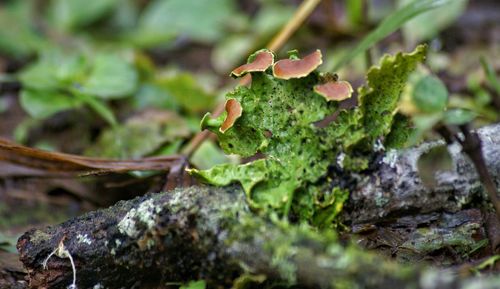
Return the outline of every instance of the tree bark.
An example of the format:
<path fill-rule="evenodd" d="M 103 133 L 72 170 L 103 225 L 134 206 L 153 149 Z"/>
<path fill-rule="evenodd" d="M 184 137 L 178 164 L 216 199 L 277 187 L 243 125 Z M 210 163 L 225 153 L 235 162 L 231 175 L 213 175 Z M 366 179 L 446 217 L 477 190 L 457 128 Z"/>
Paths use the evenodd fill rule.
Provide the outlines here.
<path fill-rule="evenodd" d="M 464 279 L 450 272 L 400 265 L 359 249 L 352 245 L 344 245 L 330 232 L 317 232 L 305 227 L 289 225 L 259 217 L 248 208 L 242 190 L 237 186 L 219 188 L 201 186 L 174 190 L 166 193 L 149 195 L 126 202 L 120 202 L 111 208 L 92 212 L 59 225 L 40 230 L 29 231 L 20 238 L 18 243 L 21 259 L 28 271 L 31 288 L 65 288 L 72 283 L 73 276 L 69 259 L 53 256 L 48 260 L 46 269 L 41 265 L 51 252 L 62 245 L 75 261 L 77 288 L 144 288 L 170 282 L 185 282 L 191 280 L 206 280 L 210 288 L 217 286 L 228 287 L 240 274 L 265 275 L 266 283 L 281 282 L 286 285 L 296 285 L 302 288 L 355 288 L 464 288 L 474 283 L 479 288 L 499 288 L 500 278 Z M 435 144 L 424 144 L 418 148 L 388 153 L 375 171 L 365 175 L 360 174 L 343 216 L 346 221 L 354 225 L 370 222 L 380 222 L 395 217 L 409 216 L 439 211 L 458 211 L 471 200 L 481 198 L 483 194 L 477 176 L 468 160 L 460 154 L 459 147 L 450 147 L 456 171 L 437 174 L 438 186 L 432 190 L 425 187 L 419 179 L 416 167 L 418 156 Z M 482 128 L 479 132 L 484 145 L 483 152 L 489 168 L 496 181 L 500 178 L 500 159 L 496 158 L 500 152 L 500 125 Z"/>
<path fill-rule="evenodd" d="M 356 188 L 351 193 L 347 208 L 343 213 L 346 220 L 355 224 L 380 221 L 389 218 L 408 215 L 414 215 L 438 211 L 457 212 L 474 200 L 487 199 L 474 167 L 470 160 L 463 154 L 459 145 L 455 143 L 447 148 L 452 157 L 454 170 L 436 173 L 435 177 L 437 185 L 433 188 L 426 187 L 421 181 L 417 168 L 418 157 L 438 145 L 443 145 L 445 142 L 434 142 L 432 143 L 425 143 L 416 148 L 387 152 L 380 163 L 377 170 L 367 175 L 360 175 Z M 482 150 L 488 169 L 498 186 L 500 179 L 500 124 L 479 128 L 478 133 L 483 144 Z"/>

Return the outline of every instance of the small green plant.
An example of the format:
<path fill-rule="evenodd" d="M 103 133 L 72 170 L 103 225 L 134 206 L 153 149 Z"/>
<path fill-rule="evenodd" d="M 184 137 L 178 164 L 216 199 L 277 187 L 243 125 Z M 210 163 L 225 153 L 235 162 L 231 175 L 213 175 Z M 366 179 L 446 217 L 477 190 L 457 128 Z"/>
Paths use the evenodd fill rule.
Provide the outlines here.
<path fill-rule="evenodd" d="M 327 225 L 340 210 L 348 195 L 347 188 L 336 186 L 328 191 L 321 187 L 325 182 L 319 179 L 326 178 L 329 166 L 336 163 L 339 169 L 348 172 L 362 171 L 367 168 L 373 153 L 400 136 L 391 134 L 398 102 L 408 76 L 425 57 L 427 47 L 419 45 L 413 53 L 400 53 L 394 56 L 384 56 L 379 67 L 370 68 L 367 75 L 367 85 L 358 90 L 359 106 L 352 109 L 341 109 L 338 101 L 350 97 L 352 90 L 347 82 L 338 80 L 335 75 L 319 73 L 315 70 L 321 63 L 321 53 L 317 51 L 299 60 L 296 51 L 290 52 L 290 59 L 274 62 L 274 56 L 271 51 L 261 50 L 250 56 L 247 64 L 234 70 L 232 76 L 251 75 L 251 85 L 241 86 L 226 95 L 226 112 L 214 119 L 207 115 L 202 122 L 202 128 L 206 128 L 217 134 L 221 146 L 226 153 L 249 157 L 258 153 L 261 158 L 242 165 L 228 164 L 219 165 L 207 170 L 190 170 L 206 183 L 221 186 L 238 181 L 242 186 L 253 209 L 264 211 L 273 210 L 287 217 L 291 211 L 300 218 L 320 226 Z M 338 114 L 336 120 L 326 125 L 317 124 L 332 114 Z"/>
<path fill-rule="evenodd" d="M 32 117 L 40 119 L 46 118 L 60 111 L 77 108 L 86 104 L 111 125 L 116 125 L 117 122 L 112 112 L 105 103 L 106 100 L 117 99 L 129 96 L 136 91 L 138 80 L 138 74 L 132 64 L 115 55 L 106 53 L 98 53 L 94 55 L 76 54 L 67 54 L 51 51 L 46 53 L 36 62 L 28 66 L 20 73 L 19 78 L 23 86 L 20 100 L 23 107 Z"/>

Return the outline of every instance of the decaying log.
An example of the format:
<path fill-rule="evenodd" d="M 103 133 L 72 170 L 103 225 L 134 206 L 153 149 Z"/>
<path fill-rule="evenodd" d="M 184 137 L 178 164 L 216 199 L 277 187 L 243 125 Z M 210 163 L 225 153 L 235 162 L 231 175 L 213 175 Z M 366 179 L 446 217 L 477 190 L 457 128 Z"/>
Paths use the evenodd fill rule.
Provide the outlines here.
<path fill-rule="evenodd" d="M 383 259 L 350 246 L 344 247 L 333 236 L 314 232 L 307 228 L 281 225 L 256 217 L 249 211 L 239 189 L 235 187 L 219 189 L 208 187 L 193 187 L 162 194 L 150 195 L 127 202 L 122 202 L 109 209 L 93 212 L 55 227 L 30 231 L 20 238 L 18 245 L 22 262 L 28 268 L 31 288 L 66 288 L 72 281 L 72 272 L 69 259 L 55 256 L 48 260 L 47 269 L 43 269 L 42 264 L 52 251 L 62 243 L 75 262 L 77 288 L 144 288 L 148 285 L 203 279 L 212 287 L 216 285 L 227 287 L 236 277 L 245 272 L 265 276 L 269 282 L 282 282 L 286 284 L 299 284 L 300 288 L 332 288 L 343 285 L 347 288 L 410 288 L 464 288 L 470 282 L 480 282 L 484 288 L 494 288 L 500 284 L 500 279 L 468 280 L 462 281 L 452 274 L 403 266 Z"/>
<path fill-rule="evenodd" d="M 286 284 L 297 284 L 301 288 L 399 288 L 466 288 L 473 284 L 479 288 L 499 288 L 500 278 L 465 279 L 449 272 L 399 265 L 349 245 L 345 246 L 329 233 L 319 233 L 307 228 L 292 226 L 258 217 L 248 208 L 241 190 L 238 186 L 219 188 L 201 186 L 174 190 L 166 193 L 150 195 L 117 204 L 109 209 L 96 211 L 47 229 L 29 231 L 20 238 L 18 243 L 21 259 L 28 271 L 32 288 L 65 288 L 72 283 L 73 276 L 70 261 L 63 253 L 49 258 L 46 269 L 41 265 L 54 250 L 61 247 L 72 256 L 76 267 L 77 288 L 146 288 L 145 286 L 202 279 L 207 281 L 210 289 L 216 285 L 226 287 L 241 274 L 264 275 L 268 282 L 282 282 Z M 416 157 L 432 145 L 426 144 L 418 148 L 386 155 L 378 170 L 367 176 L 360 175 L 357 187 L 352 194 L 343 218 L 353 224 L 381 221 L 394 216 L 406 216 L 437 211 L 457 211 L 471 200 L 481 198 L 482 192 L 472 166 L 456 147 L 451 149 L 457 171 L 438 174 L 438 187 L 431 190 L 423 186 L 416 171 Z M 500 130 L 500 126 L 490 126 L 480 131 L 489 168 L 497 181 L 500 176 Z"/>

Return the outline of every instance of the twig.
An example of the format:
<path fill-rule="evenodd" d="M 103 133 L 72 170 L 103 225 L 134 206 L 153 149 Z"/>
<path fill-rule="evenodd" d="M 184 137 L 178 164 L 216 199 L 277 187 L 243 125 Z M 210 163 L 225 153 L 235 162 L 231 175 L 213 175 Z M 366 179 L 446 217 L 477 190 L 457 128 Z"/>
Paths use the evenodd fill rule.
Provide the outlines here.
<path fill-rule="evenodd" d="M 302 24 L 312 12 L 321 1 L 322 0 L 304 0 L 298 8 L 296 12 L 290 20 L 282 29 L 272 40 L 267 46 L 267 48 L 273 51 L 278 51 L 291 36 Z"/>
<path fill-rule="evenodd" d="M 56 173 L 60 175 L 80 175 L 78 176 L 108 173 L 120 173 L 132 171 L 164 171 L 168 170 L 174 165 L 184 159 L 180 156 L 174 155 L 162 157 L 153 157 L 136 160 L 121 160 L 107 159 L 87 157 L 76 155 L 46 151 L 34 148 L 28 147 L 0 138 L 0 160 L 34 169 L 40 169 L 52 173 Z"/>
<path fill-rule="evenodd" d="M 493 179 L 487 168 L 482 149 L 482 144 L 481 140 L 476 132 L 472 131 L 469 124 L 459 125 L 459 128 L 463 135 L 463 138 L 460 137 L 447 126 L 445 125 L 439 125 L 433 129 L 443 137 L 448 145 L 456 141 L 462 146 L 462 150 L 471 160 L 479 176 L 481 182 L 485 188 L 494 207 L 499 221 L 500 219 L 500 202 L 497 195 L 497 189 Z"/>
<path fill-rule="evenodd" d="M 499 199 L 497 195 L 497 189 L 492 177 L 487 168 L 482 151 L 482 146 L 481 141 L 479 137 L 476 132 L 470 130 L 470 125 L 460 125 L 459 127 L 464 137 L 462 140 L 458 139 L 462 146 L 464 153 L 466 153 L 472 161 L 474 165 L 479 176 L 481 182 L 484 186 L 495 209 L 497 214 L 498 219 L 500 220 L 500 203 Z"/>

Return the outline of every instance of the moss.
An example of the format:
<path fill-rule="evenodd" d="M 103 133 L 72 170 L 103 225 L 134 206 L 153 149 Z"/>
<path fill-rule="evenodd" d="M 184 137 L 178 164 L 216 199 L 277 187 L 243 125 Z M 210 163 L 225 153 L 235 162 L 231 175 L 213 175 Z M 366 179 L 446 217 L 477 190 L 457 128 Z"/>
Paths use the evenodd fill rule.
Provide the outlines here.
<path fill-rule="evenodd" d="M 440 228 L 421 228 L 407 241 L 401 245 L 401 247 L 413 250 L 422 254 L 426 254 L 445 248 L 454 248 L 461 253 L 466 253 L 472 249 L 477 242 L 475 240 L 473 236 L 475 235 L 480 227 L 480 224 L 476 223 L 466 223 L 455 228 L 447 230 L 444 230 Z"/>
<path fill-rule="evenodd" d="M 31 236 L 31 242 L 36 243 L 42 243 L 46 241 L 51 240 L 52 236 L 46 233 L 41 230 L 35 230 Z"/>
<path fill-rule="evenodd" d="M 405 147 L 413 131 L 410 120 L 408 117 L 401 114 L 396 114 L 392 125 L 391 130 L 387 137 L 385 141 L 386 148 L 391 149 L 400 149 Z"/>
<path fill-rule="evenodd" d="M 262 274 L 259 270 L 259 264 L 270 264 L 272 269 L 267 269 L 267 280 L 281 280 L 280 285 L 286 287 L 300 284 L 306 288 L 385 288 L 380 286 L 385 277 L 394 280 L 409 280 L 415 277 L 415 268 L 384 260 L 372 252 L 363 251 L 358 246 L 351 244 L 346 245 L 339 241 L 337 234 L 332 230 L 319 230 L 305 224 L 294 225 L 271 216 L 270 219 L 252 217 L 252 215 L 239 215 L 239 222 L 234 224 L 226 241 L 231 253 L 238 255 L 242 268 L 247 268 L 247 274 Z M 253 259 L 254 250 L 259 250 L 259 259 Z M 267 284 L 261 284 L 257 288 L 273 288 Z M 312 280 L 306 281 L 309 276 L 314 276 Z M 307 282 L 315 286 L 306 286 Z M 398 283 L 392 283 L 398 288 Z M 260 280 L 265 280 L 263 275 Z"/>
<path fill-rule="evenodd" d="M 221 146 L 226 153 L 249 157 L 259 153 L 265 157 L 243 165 L 227 164 L 216 166 L 206 171 L 190 170 L 204 182 L 220 186 L 236 182 L 241 183 L 251 207 L 266 212 L 277 212 L 285 216 L 292 212 L 301 219 L 318 224 L 332 221 L 337 214 L 348 194 L 347 190 L 338 190 L 331 194 L 338 202 L 325 207 L 323 198 L 329 196 L 318 192 L 319 179 L 325 178 L 330 164 L 337 162 L 343 172 L 357 172 L 367 169 L 372 153 L 385 145 L 380 141 L 390 132 L 397 103 L 408 75 L 424 57 L 426 48 L 421 45 L 414 53 L 383 57 L 380 67 L 370 69 L 367 76 L 368 86 L 359 90 L 361 103 L 360 107 L 349 110 L 340 110 L 337 102 L 329 101 L 314 92 L 314 86 L 320 83 L 323 76 L 316 71 L 303 78 L 286 80 L 276 79 L 269 71 L 252 73 L 252 87 L 239 87 L 226 95 L 226 99 L 235 99 L 242 107 L 243 113 L 227 131 L 221 132 L 220 127 L 226 117 L 226 113 L 214 120 L 207 115 L 202 122 L 202 128 L 207 128 L 217 134 Z M 320 127 L 315 124 L 333 113 L 338 113 L 336 121 L 324 127 Z"/>

